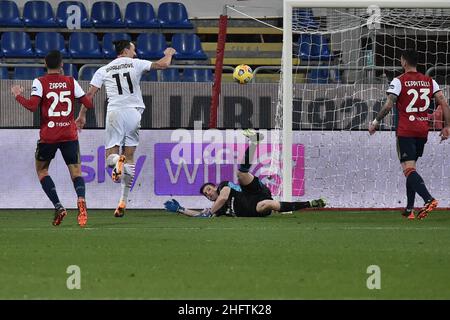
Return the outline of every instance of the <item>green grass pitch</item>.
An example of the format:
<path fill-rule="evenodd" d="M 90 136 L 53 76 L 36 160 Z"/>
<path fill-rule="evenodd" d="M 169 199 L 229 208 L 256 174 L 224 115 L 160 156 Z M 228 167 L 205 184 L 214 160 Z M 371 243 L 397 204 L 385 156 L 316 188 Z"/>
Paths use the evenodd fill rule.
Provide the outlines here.
<path fill-rule="evenodd" d="M 51 225 L 52 211 L 14 210 L 1 210 L 0 218 L 0 299 L 290 299 L 450 299 L 450 212 L 435 211 L 424 221 L 407 221 L 397 212 L 341 212 L 311 211 L 297 212 L 292 215 L 273 215 L 267 218 L 216 218 L 212 219 L 190 218 L 161 211 L 128 211 L 124 218 L 114 218 L 111 211 L 91 210 L 87 227 L 81 230 L 76 223 L 76 212 L 72 209 L 59 228 Z M 66 272 L 69 265 L 79 266 L 81 271 L 81 289 L 68 290 L 66 283 L 71 274 Z M 372 264 L 380 267 L 381 289 L 368 290 L 366 283 L 371 274 L 366 271 Z"/>

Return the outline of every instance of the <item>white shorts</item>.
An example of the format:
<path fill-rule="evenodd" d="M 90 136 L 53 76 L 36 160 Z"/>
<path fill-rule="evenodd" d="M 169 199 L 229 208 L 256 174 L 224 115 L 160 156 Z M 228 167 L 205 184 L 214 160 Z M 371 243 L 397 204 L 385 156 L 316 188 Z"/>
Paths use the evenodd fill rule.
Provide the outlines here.
<path fill-rule="evenodd" d="M 123 108 L 123 109 L 108 111 L 106 117 L 106 123 L 105 127 L 106 131 L 106 135 L 105 148 L 108 149 L 117 146 L 137 146 L 139 143 L 139 134 L 141 115 L 144 109 L 140 108 Z"/>

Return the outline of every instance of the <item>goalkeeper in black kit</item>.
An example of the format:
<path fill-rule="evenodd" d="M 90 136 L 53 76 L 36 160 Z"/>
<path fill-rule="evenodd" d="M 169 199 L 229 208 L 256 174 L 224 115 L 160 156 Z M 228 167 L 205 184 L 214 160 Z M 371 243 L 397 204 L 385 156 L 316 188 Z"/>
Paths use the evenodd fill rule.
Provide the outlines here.
<path fill-rule="evenodd" d="M 172 212 L 181 213 L 188 216 L 195 217 L 233 216 L 238 217 L 264 217 L 270 215 L 272 211 L 283 212 L 289 212 L 309 208 L 323 208 L 326 204 L 324 199 L 320 199 L 301 202 L 285 202 L 273 200 L 270 190 L 256 177 L 249 172 L 257 144 L 263 139 L 262 135 L 251 129 L 246 129 L 243 133 L 250 141 L 249 145 L 245 153 L 244 163 L 241 164 L 238 170 L 238 184 L 228 181 L 223 181 L 217 186 L 212 183 L 205 183 L 200 189 L 200 193 L 213 202 L 212 208 L 199 211 L 183 208 L 177 200 L 173 199 L 165 202 L 165 209 Z"/>

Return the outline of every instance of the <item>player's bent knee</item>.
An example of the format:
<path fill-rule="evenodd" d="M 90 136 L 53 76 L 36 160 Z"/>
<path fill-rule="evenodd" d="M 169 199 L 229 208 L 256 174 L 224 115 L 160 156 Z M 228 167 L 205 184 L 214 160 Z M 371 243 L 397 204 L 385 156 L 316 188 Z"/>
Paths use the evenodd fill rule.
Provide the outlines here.
<path fill-rule="evenodd" d="M 272 200 L 264 200 L 260 202 L 259 202 L 256 207 L 256 211 L 259 213 L 264 213 L 270 211 L 275 210 L 273 205 Z"/>
<path fill-rule="evenodd" d="M 412 173 L 416 171 L 416 169 L 412 167 L 409 167 L 405 169 L 404 168 L 403 172 L 405 176 L 406 177 L 407 177 Z"/>
<path fill-rule="evenodd" d="M 280 204 L 278 201 L 274 200 L 264 200 L 258 203 L 256 208 L 257 212 L 261 212 L 275 211 L 279 211 L 280 209 Z"/>
<path fill-rule="evenodd" d="M 73 180 L 78 177 L 82 175 L 81 170 L 81 165 L 79 164 L 70 164 L 72 165 L 68 165 L 69 170 L 71 177 L 72 181 Z"/>
<path fill-rule="evenodd" d="M 239 183 L 240 184 L 245 186 L 246 185 L 250 184 L 253 180 L 254 176 L 250 173 L 246 172 L 242 172 L 238 171 L 237 175 Z"/>
<path fill-rule="evenodd" d="M 40 181 L 45 178 L 45 177 L 49 175 L 48 172 L 48 170 L 46 169 L 42 169 L 44 170 L 38 170 L 37 173 L 39 181 Z"/>

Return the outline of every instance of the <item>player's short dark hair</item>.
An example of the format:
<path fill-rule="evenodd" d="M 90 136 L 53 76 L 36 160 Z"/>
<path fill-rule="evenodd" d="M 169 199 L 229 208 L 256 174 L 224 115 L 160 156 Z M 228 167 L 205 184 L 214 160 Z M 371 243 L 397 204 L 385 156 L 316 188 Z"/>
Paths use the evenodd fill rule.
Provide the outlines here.
<path fill-rule="evenodd" d="M 45 57 L 45 62 L 48 69 L 59 69 L 61 65 L 62 61 L 62 56 L 60 51 L 56 50 L 51 50 Z"/>
<path fill-rule="evenodd" d="M 414 67 L 417 66 L 418 60 L 418 56 L 417 51 L 416 51 L 412 49 L 407 49 L 403 51 L 401 56 L 403 57 L 403 58 L 408 64 L 409 65 Z"/>
<path fill-rule="evenodd" d="M 203 192 L 204 188 L 209 185 L 214 186 L 216 185 L 210 182 L 206 182 L 208 183 L 204 183 L 200 188 L 200 194 L 204 195 Z"/>
<path fill-rule="evenodd" d="M 131 45 L 131 41 L 127 40 L 117 40 L 113 42 L 115 49 L 117 55 L 123 54 L 121 53 L 126 49 L 130 49 Z"/>

